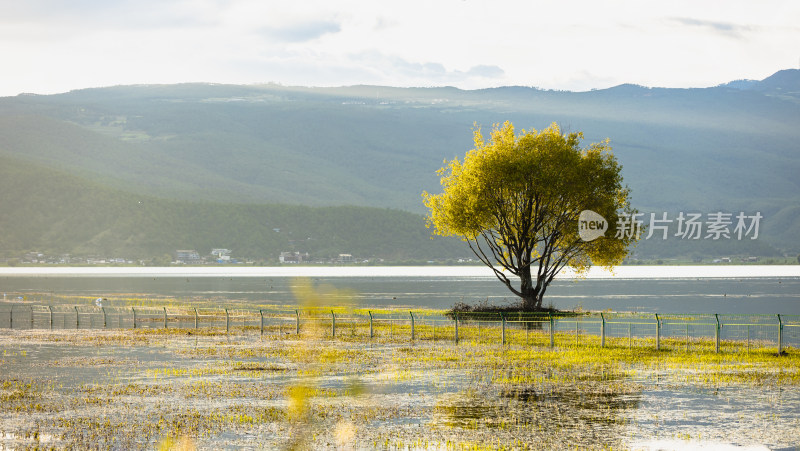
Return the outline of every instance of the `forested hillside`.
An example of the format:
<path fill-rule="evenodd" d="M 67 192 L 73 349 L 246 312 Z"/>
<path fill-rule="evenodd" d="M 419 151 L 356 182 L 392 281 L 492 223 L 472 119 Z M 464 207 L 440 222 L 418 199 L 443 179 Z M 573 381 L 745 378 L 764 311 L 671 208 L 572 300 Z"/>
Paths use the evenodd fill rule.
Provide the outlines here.
<path fill-rule="evenodd" d="M 472 128 L 510 120 L 519 128 L 543 128 L 555 121 L 568 131 L 583 131 L 587 143 L 608 138 L 632 192 L 634 206 L 643 212 L 695 212 L 762 213 L 759 243 L 641 243 L 636 251 L 645 256 L 772 253 L 800 251 L 800 126 L 800 70 L 787 70 L 761 81 L 740 81 L 705 89 L 662 89 L 628 85 L 583 93 L 546 91 L 524 86 L 468 91 L 451 88 L 396 88 L 369 86 L 317 88 L 196 84 L 97 88 L 46 96 L 28 95 L 0 98 L 0 155 L 3 159 L 0 254 L 44 248 L 85 253 L 115 251 L 121 255 L 143 255 L 181 247 L 251 248 L 253 258 L 270 255 L 292 242 L 299 251 L 344 252 L 426 259 L 433 255 L 454 255 L 429 239 L 423 224 L 420 192 L 440 190 L 435 172 L 445 159 L 461 156 L 472 147 Z M 333 245 L 354 229 L 366 237 L 404 236 L 416 244 L 364 239 Z M 290 219 L 307 214 L 295 222 L 319 228 L 307 231 L 275 221 L 272 216 Z M 224 235 L 233 243 L 217 242 Z M 360 217 L 347 225 L 346 218 Z"/>
<path fill-rule="evenodd" d="M 89 255 L 105 257 L 120 257 L 165 263 L 174 260 L 177 249 L 192 249 L 205 256 L 214 248 L 231 249 L 235 258 L 277 264 L 279 253 L 295 251 L 310 254 L 311 259 L 330 259 L 347 252 L 360 261 L 386 259 L 394 262 L 455 259 L 469 256 L 469 252 L 458 239 L 431 241 L 422 216 L 404 211 L 363 207 L 311 207 L 274 204 L 260 205 L 162 199 L 120 191 L 55 170 L 0 156 L 0 231 L 0 248 L 9 256 L 33 250 L 49 255 Z"/>

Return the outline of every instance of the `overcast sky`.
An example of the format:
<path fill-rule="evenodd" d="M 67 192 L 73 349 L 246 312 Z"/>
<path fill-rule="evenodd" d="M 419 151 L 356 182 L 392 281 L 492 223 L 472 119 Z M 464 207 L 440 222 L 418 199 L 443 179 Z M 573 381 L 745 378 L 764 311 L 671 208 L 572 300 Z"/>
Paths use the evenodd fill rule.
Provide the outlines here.
<path fill-rule="evenodd" d="M 763 79 L 778 70 L 800 66 L 800 0 L 658 0 L 603 1 L 597 0 L 519 1 L 493 0 L 305 0 L 285 1 L 257 0 L 0 0 L 0 97 L 26 92 L 46 94 L 82 88 L 127 84 L 205 82 L 245 84 L 275 82 L 287 85 L 328 86 L 371 84 L 402 86 L 455 86 L 467 89 L 507 85 L 519 85 L 578 91 L 608 87 L 627 82 L 658 87 L 704 87 L 742 78 Z"/>

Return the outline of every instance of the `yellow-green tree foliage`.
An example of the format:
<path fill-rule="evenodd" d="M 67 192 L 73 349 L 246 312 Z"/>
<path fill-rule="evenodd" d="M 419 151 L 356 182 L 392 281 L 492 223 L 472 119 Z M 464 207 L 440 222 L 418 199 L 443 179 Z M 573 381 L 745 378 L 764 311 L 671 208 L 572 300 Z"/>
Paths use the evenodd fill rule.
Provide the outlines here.
<path fill-rule="evenodd" d="M 627 255 L 629 246 L 636 237 L 631 233 L 621 233 L 617 239 L 617 215 L 631 213 L 628 188 L 622 186 L 621 168 L 611 151 L 608 140 L 581 148 L 582 133 L 562 133 L 556 123 L 541 131 L 531 130 L 516 135 L 512 124 L 506 121 L 502 126 L 494 125 L 489 141 L 485 140 L 479 128 L 474 131 L 475 148 L 467 153 L 462 162 L 456 159 L 446 162 L 439 172 L 444 191 L 440 194 L 423 193 L 424 204 L 429 208 L 428 224 L 436 234 L 444 236 L 457 235 L 462 237 L 481 261 L 492 269 L 497 277 L 514 293 L 522 298 L 524 310 L 541 310 L 544 293 L 556 274 L 567 265 L 582 273 L 593 264 L 609 267 L 620 264 Z M 591 210 L 606 218 L 609 227 L 604 236 L 588 242 L 579 237 L 579 215 L 584 210 Z M 513 276 L 519 277 L 519 287 L 512 283 Z"/>

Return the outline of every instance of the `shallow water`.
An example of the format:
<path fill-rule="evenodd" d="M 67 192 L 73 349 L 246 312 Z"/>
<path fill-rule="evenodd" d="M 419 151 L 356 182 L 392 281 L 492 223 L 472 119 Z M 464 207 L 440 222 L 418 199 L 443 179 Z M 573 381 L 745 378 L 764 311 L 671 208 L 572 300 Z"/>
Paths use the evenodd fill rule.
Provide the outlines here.
<path fill-rule="evenodd" d="M 739 446 L 781 448 L 797 445 L 800 426 L 800 392 L 795 385 L 700 384 L 683 381 L 679 370 L 638 372 L 628 375 L 613 373 L 604 378 L 576 382 L 553 380 L 540 385 L 494 382 L 491 370 L 505 372 L 506 364 L 478 367 L 457 364 L 461 360 L 477 363 L 465 355 L 483 348 L 432 342 L 371 344 L 333 341 L 262 340 L 258 335 L 206 336 L 164 335 L 149 331 L 128 342 L 130 335 L 112 331 L 95 338 L 90 331 L 1 331 L 0 381 L 12 387 L 1 390 L 3 406 L 19 408 L 0 412 L 0 446 L 33 445 L 26 433 L 36 431 L 43 445 L 104 445 L 131 448 L 151 448 L 172 430 L 162 425 L 199 421 L 201 434 L 192 434 L 199 449 L 242 449 L 284 447 L 298 434 L 313 436 L 316 448 L 337 439 L 330 433 L 341 424 L 355 423 L 355 449 L 374 449 L 384 438 L 412 449 L 451 442 L 513 444 L 516 439 L 549 447 L 602 445 L 640 449 L 683 448 L 714 449 Z M 286 397 L 287 389 L 299 383 L 319 391 L 313 398 L 313 420 L 299 425 L 288 423 L 282 416 L 270 420 L 269 412 L 284 412 L 291 403 Z M 30 401 L 15 402 L 14 382 L 32 381 L 36 393 L 29 394 Z M 453 364 L 426 363 L 422 357 L 451 354 L 457 357 Z M 341 354 L 335 359 L 304 358 L 316 348 Z M 135 430 L 135 436 L 127 436 L 118 426 Z M 43 411 L 32 408 L 33 403 L 41 403 Z M 295 348 L 299 354 L 284 353 Z"/>

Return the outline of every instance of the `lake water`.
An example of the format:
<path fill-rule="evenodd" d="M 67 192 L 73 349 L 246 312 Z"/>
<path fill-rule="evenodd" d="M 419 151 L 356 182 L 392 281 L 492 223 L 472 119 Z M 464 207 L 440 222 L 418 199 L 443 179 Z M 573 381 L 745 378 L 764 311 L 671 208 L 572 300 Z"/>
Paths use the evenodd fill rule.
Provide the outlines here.
<path fill-rule="evenodd" d="M 410 267 L 314 267 L 284 266 L 280 267 L 179 267 L 157 268 L 135 267 L 51 267 L 0 268 L 0 289 L 6 302 L 14 302 L 20 296 L 46 303 L 50 294 L 61 296 L 111 296 L 128 295 L 210 300 L 221 304 L 230 301 L 258 304 L 295 304 L 291 289 L 299 277 L 310 279 L 315 286 L 327 285 L 355 291 L 358 303 L 365 307 L 408 307 L 448 308 L 457 302 L 475 303 L 486 300 L 494 304 L 513 303 L 515 297 L 494 276 L 489 269 L 481 266 L 442 267 L 434 266 Z M 552 282 L 544 301 L 559 309 L 605 310 L 668 313 L 782 314 L 800 315 L 800 265 L 783 266 L 622 266 L 612 274 L 595 267 L 585 278 L 576 278 L 568 272 Z"/>
<path fill-rule="evenodd" d="M 285 401 L 286 387 L 300 380 L 343 393 L 352 386 L 368 394 L 319 398 L 340 404 L 328 412 L 344 412 L 343 418 L 361 418 L 368 408 L 368 427 L 380 432 L 413 429 L 414 439 L 425 438 L 415 431 L 450 432 L 460 439 L 506 433 L 508 443 L 521 438 L 519 429 L 493 427 L 510 414 L 522 419 L 522 440 L 534 436 L 530 426 L 543 423 L 574 447 L 608 437 L 636 449 L 764 449 L 763 444 L 778 448 L 796 445 L 800 413 L 800 395 L 794 384 L 719 381 L 718 366 L 701 364 L 712 382 L 695 379 L 697 368 L 641 367 L 623 381 L 588 379 L 577 386 L 542 391 L 542 396 L 502 398 L 490 378 L 510 371 L 506 361 L 499 372 L 456 362 L 457 367 L 438 367 L 448 360 L 404 360 L 419 351 L 456 353 L 466 347 L 451 345 L 447 338 L 410 346 L 405 341 L 375 345 L 366 341 L 316 341 L 331 350 L 350 350 L 369 355 L 369 359 L 343 359 L 317 377 L 308 375 L 318 366 L 303 366 L 283 353 L 265 354 L 265 343 L 280 349 L 298 345 L 293 335 L 282 333 L 265 338 L 252 331 L 231 337 L 165 334 L 151 344 L 116 339 L 113 327 L 93 340 L 92 330 L 17 331 L 0 328 L 0 338 L 4 351 L 0 371 L 11 384 L 33 381 L 38 403 L 49 407 L 43 413 L 9 409 L 1 421 L 6 432 L 0 438 L 0 448 L 14 445 L 41 428 L 46 442 L 57 419 L 87 418 L 99 425 L 113 417 L 122 426 L 103 429 L 112 439 L 125 440 L 120 430 L 155 430 L 164 418 L 202 418 L 210 412 L 260 408 Z M 198 299 L 230 304 L 295 304 L 291 287 L 303 276 L 319 286 L 327 284 L 354 290 L 363 306 L 450 307 L 454 302 L 511 301 L 513 297 L 486 267 L 286 267 L 264 268 L 216 267 L 212 268 L 0 268 L 0 306 L 18 303 L 47 303 L 48 299 L 83 296 L 80 302 L 91 304 L 96 296 L 170 297 L 194 302 Z M 598 270 L 579 280 L 567 274 L 553 282 L 546 299 L 558 308 L 675 313 L 800 314 L 800 266 L 658 267 L 620 267 L 614 276 Z M 255 426 L 222 424 L 222 431 L 202 436 L 206 447 L 229 446 L 237 439 L 243 448 L 265 447 L 283 438 L 272 429 L 285 423 L 269 422 Z M 225 350 L 240 349 L 249 363 L 279 371 L 214 372 L 243 365 L 242 356 L 202 352 L 224 344 Z M 798 346 L 797 326 L 787 327 L 784 345 Z M 375 417 L 374 406 L 386 406 L 399 416 Z M 216 391 L 210 405 L 196 387 Z M 8 404 L 23 406 L 34 402 L 9 396 Z M 83 429 L 76 425 L 66 430 L 68 437 L 81 436 Z M 652 330 L 635 330 L 634 336 L 652 337 Z M 613 337 L 631 337 L 630 325 Z M 565 319 L 562 331 L 569 333 L 574 322 Z M 637 383 L 638 390 L 622 391 L 627 383 Z M 737 329 L 725 325 L 724 339 Z M 114 394 L 129 389 L 132 396 Z"/>

